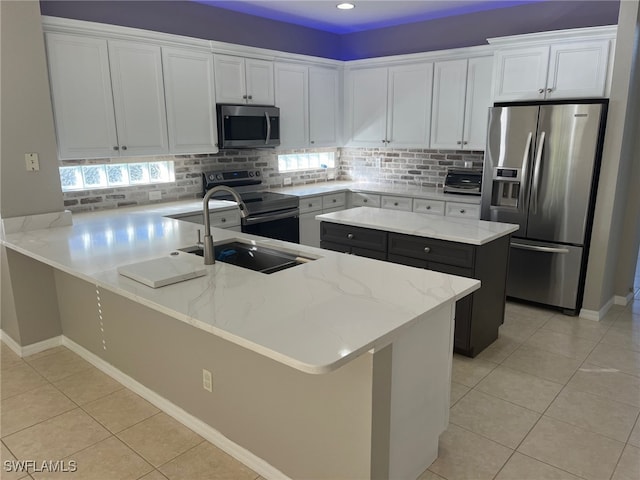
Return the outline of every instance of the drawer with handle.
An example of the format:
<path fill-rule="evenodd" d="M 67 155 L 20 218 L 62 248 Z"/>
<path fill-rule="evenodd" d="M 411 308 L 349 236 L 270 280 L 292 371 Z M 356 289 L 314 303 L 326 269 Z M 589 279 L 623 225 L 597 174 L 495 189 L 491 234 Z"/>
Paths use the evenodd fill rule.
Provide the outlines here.
<path fill-rule="evenodd" d="M 322 196 L 318 195 L 320 196 L 307 197 L 299 199 L 299 207 L 300 213 L 305 213 L 315 211 L 319 211 L 323 209 L 322 202 Z"/>
<path fill-rule="evenodd" d="M 321 222 L 321 241 L 328 242 L 382 252 L 386 252 L 387 248 L 387 232 L 371 229 L 331 223 L 327 222 Z"/>
<path fill-rule="evenodd" d="M 415 258 L 440 264 L 468 268 L 474 267 L 475 247 L 472 245 L 408 235 L 391 233 L 388 240 L 389 244 L 389 254 Z"/>
<path fill-rule="evenodd" d="M 240 212 L 236 209 L 236 210 L 227 211 L 223 212 L 210 213 L 209 217 L 211 226 L 221 228 L 228 228 L 233 226 L 237 226 L 241 224 Z"/>
<path fill-rule="evenodd" d="M 480 219 L 480 205 L 474 204 L 470 204 L 454 202 L 446 202 L 446 216 L 455 217 L 467 218 Z"/>
<path fill-rule="evenodd" d="M 381 199 L 381 207 L 385 209 L 390 209 L 404 211 L 412 211 L 413 198 L 408 197 L 382 196 Z"/>
<path fill-rule="evenodd" d="M 327 195 L 322 196 L 322 209 L 332 208 L 340 206 L 344 206 L 346 203 L 346 192 L 333 194 Z"/>
<path fill-rule="evenodd" d="M 380 195 L 358 192 L 353 192 L 351 195 L 351 202 L 353 207 L 367 206 L 372 207 L 380 207 L 381 203 L 381 199 Z"/>
<path fill-rule="evenodd" d="M 444 216 L 445 212 L 445 202 L 443 201 L 424 199 L 415 198 L 413 201 L 413 212 L 419 213 Z"/>

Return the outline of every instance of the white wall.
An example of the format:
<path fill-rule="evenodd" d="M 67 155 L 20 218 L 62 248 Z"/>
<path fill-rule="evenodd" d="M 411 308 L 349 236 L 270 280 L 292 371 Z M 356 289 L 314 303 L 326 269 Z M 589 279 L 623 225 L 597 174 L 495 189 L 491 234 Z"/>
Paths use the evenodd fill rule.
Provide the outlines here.
<path fill-rule="evenodd" d="M 6 218 L 31 214 L 58 212 L 64 210 L 58 170 L 56 145 L 39 5 L 38 1 L 11 1 L 1 0 L 0 5 L 0 86 L 1 90 L 0 111 L 0 217 Z M 24 153 L 39 153 L 40 172 L 26 172 Z"/>
<path fill-rule="evenodd" d="M 637 196 L 637 186 L 630 191 L 630 174 L 634 153 L 632 148 L 637 134 L 637 117 L 634 110 L 638 107 L 631 102 L 637 97 L 640 86 L 632 83 L 632 69 L 637 69 L 636 59 L 637 53 L 637 28 L 639 11 L 637 0 L 621 2 L 615 53 L 614 67 L 600 179 L 598 189 L 591 247 L 584 295 L 583 310 L 599 311 L 612 300 L 615 294 L 622 294 L 615 289 L 620 284 L 626 284 L 626 273 L 619 267 L 619 263 L 632 262 L 631 256 L 637 254 L 638 247 L 622 246 L 620 241 L 625 233 L 625 223 L 630 221 L 625 216 L 626 207 L 630 202 L 630 196 Z M 638 228 L 637 216 L 626 228 Z"/>

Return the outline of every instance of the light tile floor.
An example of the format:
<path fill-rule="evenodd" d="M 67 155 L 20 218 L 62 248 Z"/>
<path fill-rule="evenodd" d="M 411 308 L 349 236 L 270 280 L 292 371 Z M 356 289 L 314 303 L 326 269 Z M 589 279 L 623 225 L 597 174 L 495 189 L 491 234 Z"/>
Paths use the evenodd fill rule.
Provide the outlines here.
<path fill-rule="evenodd" d="M 475 359 L 454 355 L 450 426 L 441 437 L 439 456 L 419 480 L 540 480 L 547 479 L 640 480 L 640 287 L 633 302 L 626 308 L 617 306 L 599 323 L 510 302 L 499 339 Z M 62 346 L 21 359 L 5 346 L 0 346 L 0 411 L 1 461 L 17 459 L 77 461 L 76 475 L 41 472 L 26 474 L 1 471 L 2 479 L 36 479 L 75 478 L 104 480 L 127 479 L 161 480 L 166 479 L 258 479 L 258 475 Z"/>

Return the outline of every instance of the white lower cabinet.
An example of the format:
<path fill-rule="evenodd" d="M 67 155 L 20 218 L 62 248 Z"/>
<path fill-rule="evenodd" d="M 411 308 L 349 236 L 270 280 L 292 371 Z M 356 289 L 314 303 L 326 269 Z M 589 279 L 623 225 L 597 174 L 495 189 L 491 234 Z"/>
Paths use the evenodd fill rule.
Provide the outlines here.
<path fill-rule="evenodd" d="M 373 207 L 381 207 L 381 199 L 380 195 L 368 193 L 360 192 L 352 192 L 350 195 L 350 203 L 351 207 L 358 207 L 362 206 Z"/>
<path fill-rule="evenodd" d="M 418 213 L 434 215 L 444 216 L 445 212 L 445 201 L 432 200 L 428 199 L 415 198 L 413 201 L 413 212 Z"/>
<path fill-rule="evenodd" d="M 413 199 L 409 197 L 387 196 L 386 195 L 381 197 L 381 208 L 388 209 L 404 211 L 412 211 Z"/>
<path fill-rule="evenodd" d="M 301 198 L 299 203 L 300 207 L 299 224 L 300 244 L 320 248 L 320 221 L 316 220 L 316 216 L 323 213 L 329 213 L 344 210 L 346 207 L 347 192 L 340 193 Z"/>
<path fill-rule="evenodd" d="M 451 217 L 469 218 L 476 219 L 480 219 L 480 205 L 454 202 L 446 202 L 446 210 L 445 215 Z"/>
<path fill-rule="evenodd" d="M 240 232 L 241 230 L 241 220 L 239 211 L 235 209 L 233 210 L 215 211 L 211 211 L 209 215 L 210 223 L 211 227 L 222 228 Z M 187 213 L 189 214 L 176 215 L 171 217 L 179 220 L 204 225 L 204 218 L 202 213 Z"/>

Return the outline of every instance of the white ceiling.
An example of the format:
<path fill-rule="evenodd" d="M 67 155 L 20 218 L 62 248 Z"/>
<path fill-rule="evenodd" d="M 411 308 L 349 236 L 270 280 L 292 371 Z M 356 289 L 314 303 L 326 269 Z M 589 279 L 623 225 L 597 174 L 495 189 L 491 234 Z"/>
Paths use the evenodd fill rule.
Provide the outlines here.
<path fill-rule="evenodd" d="M 239 12 L 300 25 L 336 33 L 348 33 L 439 18 L 468 13 L 507 7 L 544 0 L 433 0 L 426 1 L 416 0 L 397 0 L 393 1 L 373 0 L 350 0 L 357 6 L 351 10 L 340 10 L 335 7 L 344 0 L 255 0 L 251 1 L 239 0 L 231 1 L 195 0 L 202 3 Z"/>

